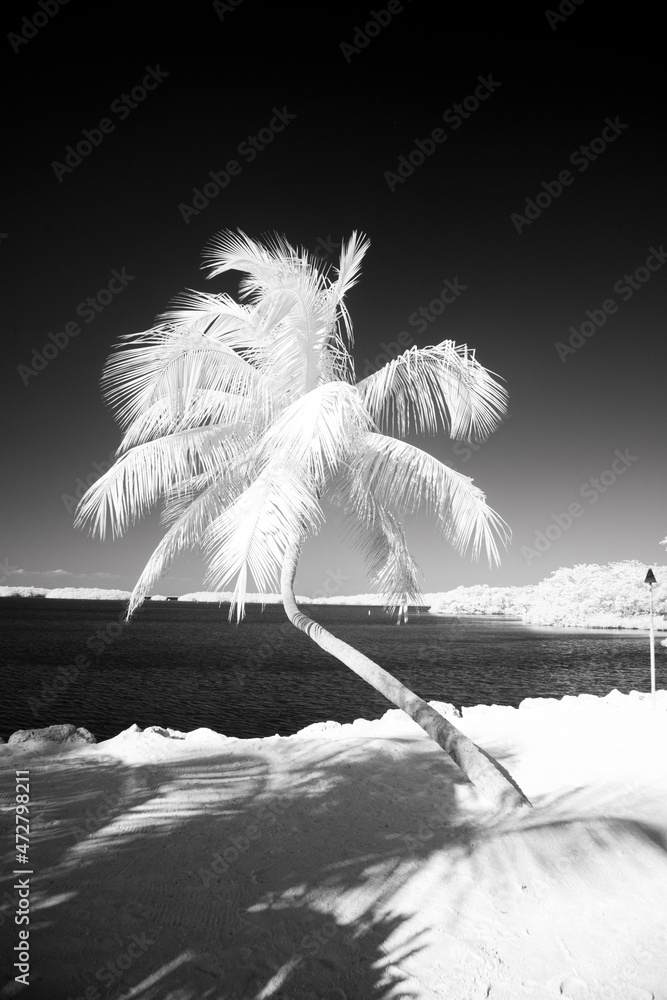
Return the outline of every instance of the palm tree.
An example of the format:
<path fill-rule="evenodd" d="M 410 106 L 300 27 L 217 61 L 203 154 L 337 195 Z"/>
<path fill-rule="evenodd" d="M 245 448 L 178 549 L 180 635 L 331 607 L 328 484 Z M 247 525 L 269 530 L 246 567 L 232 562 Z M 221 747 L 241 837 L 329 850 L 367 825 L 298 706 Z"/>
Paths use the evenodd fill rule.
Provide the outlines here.
<path fill-rule="evenodd" d="M 354 233 L 342 247 L 339 266 L 333 269 L 275 235 L 262 245 L 241 233 L 223 232 L 214 237 L 204 254 L 210 277 L 235 269 L 244 272 L 238 302 L 226 294 L 183 292 L 150 331 L 122 338 L 127 342 L 108 361 L 102 383 L 124 432 L 115 465 L 85 493 L 75 520 L 104 538 L 108 524 L 117 535 L 162 499 L 168 530 L 144 569 L 128 602 L 128 620 L 179 553 L 197 546 L 208 562 L 208 584 L 217 589 L 236 579 L 230 614 L 242 619 L 250 575 L 263 593 L 280 583 L 285 612 L 292 622 L 416 721 L 489 797 L 515 807 L 528 801 L 507 773 L 447 720 L 377 664 L 300 612 L 292 589 L 300 551 L 306 537 L 317 533 L 323 519 L 321 500 L 340 508 L 351 543 L 364 553 L 371 582 L 393 608 L 423 600 L 400 520 L 408 512 L 426 511 L 457 551 L 485 549 L 490 562 L 499 562 L 497 541 L 506 539 L 503 521 L 486 505 L 484 494 L 468 479 L 402 439 L 409 432 L 436 432 L 441 424 L 454 437 L 484 437 L 496 427 L 505 409 L 505 391 L 476 360 L 473 351 L 448 341 L 423 349 L 413 348 L 357 383 L 351 356 L 352 326 L 343 298 L 357 280 L 368 241 Z"/>

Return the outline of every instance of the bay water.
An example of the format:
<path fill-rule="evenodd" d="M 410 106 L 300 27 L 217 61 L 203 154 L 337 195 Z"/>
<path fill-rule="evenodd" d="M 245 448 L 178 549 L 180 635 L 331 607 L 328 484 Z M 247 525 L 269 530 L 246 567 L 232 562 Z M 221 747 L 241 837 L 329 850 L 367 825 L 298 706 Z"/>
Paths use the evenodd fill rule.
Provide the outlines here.
<path fill-rule="evenodd" d="M 129 623 L 121 624 L 125 603 L 117 601 L 7 598 L 0 600 L 0 652 L 2 699 L 0 707 L 0 736 L 6 740 L 13 731 L 63 723 L 86 727 L 99 740 L 109 739 L 136 722 L 141 728 L 155 725 L 187 732 L 200 727 L 242 738 L 289 735 L 316 721 L 378 718 L 393 705 L 287 621 L 281 605 L 248 605 L 246 618 L 239 624 L 227 620 L 229 605 L 177 602 L 147 602 Z M 414 612 L 403 626 L 379 607 L 304 605 L 304 611 L 332 632 L 379 663 L 423 698 L 461 705 L 502 704 L 516 706 L 526 697 L 556 697 L 586 693 L 603 696 L 615 687 L 623 692 L 650 689 L 648 633 L 632 631 L 567 629 L 528 626 L 515 619 L 473 616 L 454 618 Z M 667 687 L 667 650 L 656 642 L 657 687 Z"/>

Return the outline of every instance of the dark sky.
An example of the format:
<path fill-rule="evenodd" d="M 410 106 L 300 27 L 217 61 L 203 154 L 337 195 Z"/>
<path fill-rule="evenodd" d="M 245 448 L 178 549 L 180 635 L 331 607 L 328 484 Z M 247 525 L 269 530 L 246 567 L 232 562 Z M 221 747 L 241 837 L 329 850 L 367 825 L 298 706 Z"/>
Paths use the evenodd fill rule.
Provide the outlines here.
<path fill-rule="evenodd" d="M 426 592 L 482 582 L 498 585 L 537 582 L 559 566 L 637 558 L 651 565 L 665 559 L 665 415 L 667 244 L 663 30 L 652 7 L 638 5 L 620 19 L 598 2 L 564 3 L 560 21 L 534 5 L 528 13 L 514 5 L 346 5 L 223 3 L 100 5 L 46 1 L 4 7 L 4 194 L 1 218 L 4 434 L 0 584 L 132 587 L 161 534 L 157 517 L 140 524 L 123 539 L 102 543 L 71 527 L 76 489 L 103 469 L 121 437 L 98 387 L 102 366 L 120 336 L 148 328 L 174 295 L 186 287 L 236 292 L 237 276 L 207 283 L 200 269 L 201 251 L 215 231 L 238 228 L 255 237 L 271 231 L 326 255 L 356 228 L 372 239 L 361 281 L 349 296 L 359 378 L 405 333 L 418 347 L 450 339 L 475 347 L 480 362 L 504 378 L 510 395 L 510 419 L 475 452 L 443 438 L 425 438 L 422 446 L 474 479 L 514 531 L 500 571 L 460 558 L 421 520 L 406 524 Z M 329 528 L 304 551 L 297 591 L 366 591 L 360 562 L 341 547 Z M 194 557 L 177 563 L 158 591 L 176 594 L 203 588 L 203 564 Z M 223 190 L 191 214 L 194 196 L 233 160 L 238 164 Z M 87 139 L 80 162 L 67 151 Z"/>

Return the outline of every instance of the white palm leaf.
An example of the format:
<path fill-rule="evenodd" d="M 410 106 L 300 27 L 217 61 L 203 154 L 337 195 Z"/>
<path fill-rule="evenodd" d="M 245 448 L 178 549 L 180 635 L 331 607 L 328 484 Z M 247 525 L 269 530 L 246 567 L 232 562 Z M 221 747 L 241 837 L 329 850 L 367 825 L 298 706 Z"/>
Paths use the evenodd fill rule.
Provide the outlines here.
<path fill-rule="evenodd" d="M 241 299 L 258 299 L 266 289 L 275 287 L 276 278 L 293 269 L 300 258 L 297 250 L 290 245 L 285 239 L 275 235 L 269 238 L 264 245 L 252 239 L 240 230 L 238 232 L 224 231 L 215 235 L 204 250 L 204 267 L 210 271 L 208 277 L 212 278 L 230 270 L 238 270 L 245 273 L 239 287 Z"/>
<path fill-rule="evenodd" d="M 317 386 L 322 376 L 322 354 L 329 347 L 339 351 L 343 346 L 337 330 L 337 303 L 333 298 L 325 278 L 313 267 L 299 267 L 292 273 L 280 274 L 278 289 L 265 291 L 264 299 L 270 303 L 274 297 L 284 304 L 284 318 L 275 327 L 277 353 L 274 369 L 280 371 L 304 393 Z"/>
<path fill-rule="evenodd" d="M 295 297 L 293 292 L 280 286 L 267 290 L 261 301 L 252 307 L 253 311 L 252 321 L 256 332 L 256 340 L 257 347 L 252 356 L 261 356 L 265 347 L 265 338 L 274 338 L 280 328 L 290 329 L 289 317 L 295 306 Z"/>
<path fill-rule="evenodd" d="M 395 608 L 409 603 L 420 604 L 423 599 L 417 576 L 418 568 L 408 549 L 406 537 L 399 520 L 389 511 L 371 498 L 366 511 L 360 516 L 359 510 L 348 499 L 342 503 L 345 519 L 344 540 L 363 556 L 369 581 L 373 589 L 384 597 L 386 608 Z"/>
<path fill-rule="evenodd" d="M 317 531 L 321 522 L 322 514 L 313 486 L 301 475 L 296 475 L 278 460 L 269 464 L 243 493 L 210 524 L 203 539 L 208 564 L 207 585 L 222 590 L 236 576 L 236 583 L 229 615 L 230 621 L 236 608 L 238 621 L 243 617 L 250 574 L 261 593 L 277 588 L 286 548 L 291 543 Z"/>
<path fill-rule="evenodd" d="M 313 482 L 318 490 L 323 490 L 327 481 L 335 475 L 340 463 L 347 460 L 357 441 L 372 425 L 354 387 L 345 382 L 336 381 L 324 384 L 299 397 L 274 420 L 264 435 L 258 449 L 267 461 L 274 455 L 280 455 L 285 466 L 297 471 Z"/>
<path fill-rule="evenodd" d="M 260 411 L 253 398 L 215 390 L 203 390 L 190 399 L 188 408 L 180 407 L 181 413 L 176 417 L 171 399 L 165 396 L 153 403 L 128 426 L 117 450 L 119 455 L 140 443 L 192 427 L 217 425 L 221 429 L 227 427 L 244 437 L 249 437 L 255 427 L 260 433 L 263 426 Z"/>
<path fill-rule="evenodd" d="M 90 522 L 92 532 L 104 540 L 109 523 L 114 536 L 122 535 L 129 525 L 133 523 L 176 485 L 188 483 L 192 478 L 203 473 L 212 476 L 221 470 L 229 459 L 236 456 L 240 445 L 231 429 L 215 427 L 192 428 L 140 444 L 119 458 L 111 468 L 89 488 L 78 506 L 75 523 L 79 527 Z"/>
<path fill-rule="evenodd" d="M 439 423 L 455 438 L 485 437 L 497 427 L 506 409 L 506 392 L 487 370 L 476 361 L 474 351 L 464 346 L 456 346 L 453 341 L 445 341 L 433 347 L 419 348 L 413 347 L 357 384 L 365 404 L 377 424 L 384 430 L 403 436 L 408 433 L 436 433 Z"/>
<path fill-rule="evenodd" d="M 274 325 L 270 335 L 262 339 L 252 357 L 256 357 L 261 351 L 262 359 L 257 365 L 268 376 L 277 394 L 305 393 L 318 384 L 320 373 L 320 359 L 327 332 L 321 313 L 319 292 L 310 282 L 299 280 L 290 287 L 264 293 L 267 303 L 276 305 L 283 317 Z"/>
<path fill-rule="evenodd" d="M 207 481 L 209 477 L 197 477 L 191 484 L 187 493 L 182 489 L 172 496 L 165 509 L 166 519 L 173 520 L 171 526 L 151 556 L 133 590 L 126 615 L 127 620 L 141 604 L 154 585 L 160 580 L 173 561 L 180 553 L 199 548 L 206 531 L 222 510 L 231 505 L 249 484 L 243 468 L 240 464 L 236 470 L 236 475 L 228 475 L 224 478 L 217 477 L 213 483 Z"/>
<path fill-rule="evenodd" d="M 349 290 L 356 284 L 359 279 L 362 261 L 370 246 L 370 239 L 363 234 L 354 230 L 347 241 L 342 242 L 339 264 L 336 270 L 338 277 L 334 283 L 334 287 L 338 299 L 342 301 Z"/>
<path fill-rule="evenodd" d="M 320 384 L 333 381 L 343 381 L 354 385 L 354 368 L 353 359 L 345 349 L 330 341 L 322 348 L 319 365 L 320 371 Z"/>
<path fill-rule="evenodd" d="M 353 231 L 350 239 L 342 244 L 339 265 L 336 270 L 338 277 L 331 287 L 332 307 L 334 311 L 332 318 L 332 326 L 339 321 L 344 330 L 348 343 L 353 344 L 353 332 L 351 320 L 343 299 L 347 293 L 356 283 L 359 277 L 362 261 L 370 245 L 370 240 L 362 234 Z"/>
<path fill-rule="evenodd" d="M 165 524 L 172 524 L 184 515 L 191 504 L 204 492 L 215 487 L 220 491 L 220 496 L 228 496 L 228 503 L 232 502 L 241 491 L 249 486 L 256 477 L 257 459 L 255 448 L 251 448 L 231 459 L 220 469 L 194 476 L 189 480 L 176 484 L 165 494 L 161 520 Z M 233 490 L 227 495 L 226 490 Z"/>
<path fill-rule="evenodd" d="M 400 517 L 424 511 L 461 555 L 471 548 L 473 557 L 478 558 L 483 548 L 491 565 L 499 564 L 498 542 L 505 544 L 510 535 L 505 522 L 487 505 L 485 495 L 470 478 L 462 475 L 415 446 L 380 434 L 367 433 L 350 466 L 350 491 L 355 505 L 363 518 L 368 516 L 368 496 Z"/>
<path fill-rule="evenodd" d="M 106 396 L 117 411 L 117 418 L 123 427 L 128 425 L 160 398 L 170 398 L 175 418 L 184 412 L 196 394 L 202 390 L 212 390 L 262 398 L 267 394 L 267 388 L 260 372 L 232 349 L 197 329 L 196 325 L 186 330 L 169 327 L 159 327 L 140 335 L 122 338 L 133 345 L 117 351 L 108 362 L 103 375 Z"/>
<path fill-rule="evenodd" d="M 159 318 L 163 324 L 179 327 L 189 327 L 195 323 L 203 324 L 203 331 L 218 341 L 235 350 L 252 345 L 256 339 L 255 308 L 235 301 L 232 297 L 226 294 L 213 294 L 191 289 L 187 289 L 175 297 L 169 308 Z"/>
<path fill-rule="evenodd" d="M 322 353 L 330 343 L 339 350 L 344 346 L 338 330 L 338 319 L 341 314 L 349 322 L 342 300 L 345 290 L 354 284 L 366 246 L 359 246 L 355 234 L 343 252 L 338 281 L 333 285 L 319 268 L 315 258 L 305 252 L 301 253 L 277 236 L 264 248 L 241 233 L 236 234 L 227 232 L 215 237 L 207 253 L 212 276 L 231 269 L 243 270 L 246 274 L 240 286 L 243 296 L 257 300 L 261 297 L 262 323 L 258 336 L 259 348 L 254 357 L 263 356 L 264 362 L 257 362 L 264 372 L 269 360 L 271 370 L 279 380 L 278 393 L 291 395 L 286 386 L 296 387 L 298 391 L 308 392 L 322 380 Z M 350 379 L 348 359 L 339 357 L 338 370 L 346 372 L 346 379 Z M 269 329 L 272 333 L 270 342 L 265 341 L 264 336 Z"/>

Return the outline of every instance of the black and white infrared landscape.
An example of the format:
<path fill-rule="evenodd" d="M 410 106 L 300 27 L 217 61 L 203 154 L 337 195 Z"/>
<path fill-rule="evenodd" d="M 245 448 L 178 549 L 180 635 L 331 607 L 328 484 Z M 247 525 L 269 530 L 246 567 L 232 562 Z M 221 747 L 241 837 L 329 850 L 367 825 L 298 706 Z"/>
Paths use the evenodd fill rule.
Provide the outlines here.
<path fill-rule="evenodd" d="M 9 0 L 3 5 L 4 143 L 0 249 L 4 341 L 0 581 L 0 927 L 0 1000 L 504 1000 L 667 1000 L 667 537 L 665 420 L 667 221 L 664 61 L 660 11 L 644 4 L 619 12 L 587 0 L 542 6 L 431 7 L 408 0 L 326 6 L 235 0 L 97 5 L 60 0 Z"/>

